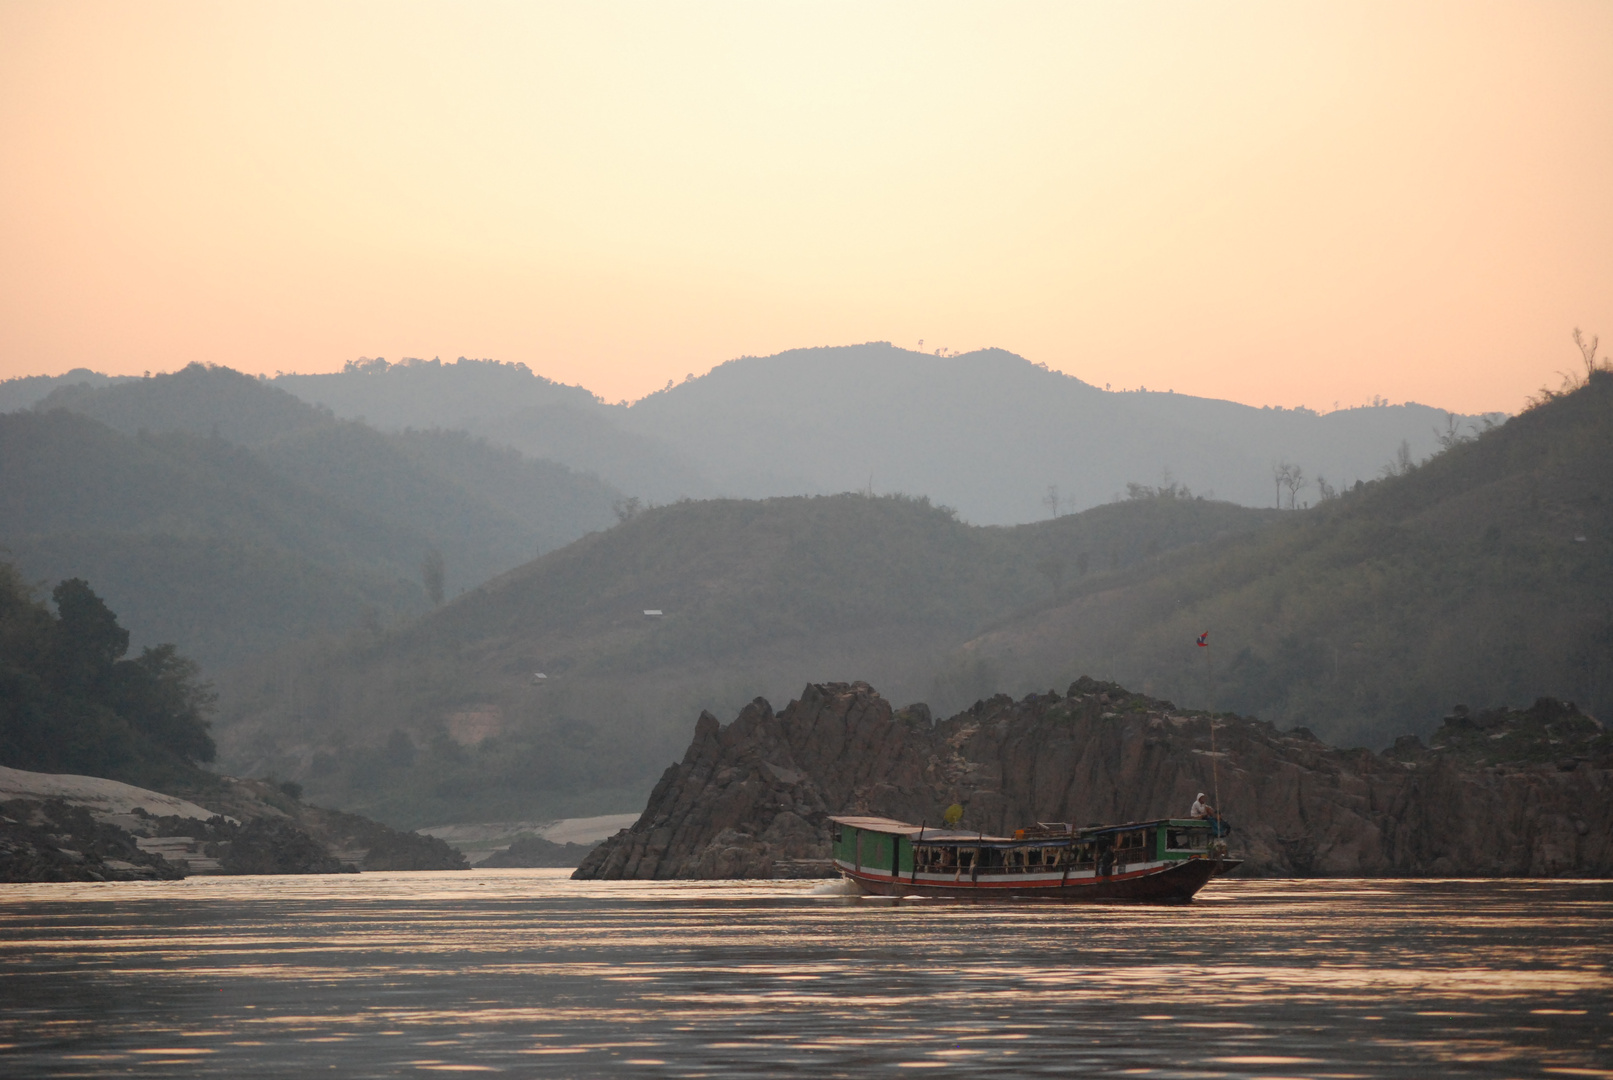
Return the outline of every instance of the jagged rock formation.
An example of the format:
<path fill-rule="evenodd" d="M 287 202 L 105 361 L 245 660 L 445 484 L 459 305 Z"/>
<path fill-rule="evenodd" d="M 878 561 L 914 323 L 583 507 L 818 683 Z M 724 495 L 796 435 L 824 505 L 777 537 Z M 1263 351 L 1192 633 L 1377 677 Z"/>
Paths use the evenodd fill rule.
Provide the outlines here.
<path fill-rule="evenodd" d="M 1083 677 L 1065 694 L 1030 695 L 1018 703 L 1002 694 L 937 724 L 921 704 L 897 712 L 865 683 L 811 685 L 779 714 L 759 698 L 726 727 L 703 712 L 684 760 L 666 770 L 639 821 L 598 847 L 573 875 L 579 878 L 719 878 L 828 875 L 829 813 L 863 813 L 936 824 L 953 802 L 966 808 L 962 825 L 997 834 L 1036 820 L 1089 824 L 1184 814 L 1197 792 L 1218 789 L 1223 813 L 1237 826 L 1233 844 L 1247 859 L 1244 873 L 1275 876 L 1536 875 L 1613 875 L 1613 744 L 1599 724 L 1570 707 L 1544 699 L 1527 713 L 1453 714 L 1429 748 L 1407 739 L 1385 754 L 1332 748 L 1302 729 L 1282 733 L 1269 723 L 1222 713 L 1211 717 Z"/>

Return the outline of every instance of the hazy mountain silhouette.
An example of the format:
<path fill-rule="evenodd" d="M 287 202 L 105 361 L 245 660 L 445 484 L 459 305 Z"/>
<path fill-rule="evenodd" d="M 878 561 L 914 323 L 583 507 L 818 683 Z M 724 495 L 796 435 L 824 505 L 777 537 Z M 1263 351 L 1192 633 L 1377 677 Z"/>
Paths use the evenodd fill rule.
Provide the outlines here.
<path fill-rule="evenodd" d="M 110 376 L 82 368 L 77 368 L 59 376 L 22 376 L 0 381 L 0 413 L 17 411 L 32 407 L 57 389 L 81 384 L 89 386 L 103 386 L 121 382 L 131 381 L 136 377 L 126 376 Z"/>
<path fill-rule="evenodd" d="M 435 427 L 465 428 L 472 421 L 523 409 L 563 406 L 586 411 L 601 402 L 585 388 L 559 384 L 532 372 L 525 364 L 461 358 L 449 363 L 408 358 L 394 365 L 381 358 L 349 362 L 343 372 L 331 374 L 276 374 L 271 384 L 345 418 L 362 419 L 378 428 Z"/>
<path fill-rule="evenodd" d="M 1247 506 L 1274 505 L 1273 467 L 1286 462 L 1302 467 L 1308 480 L 1297 501 L 1317 500 L 1319 475 L 1335 487 L 1374 476 L 1394 459 L 1404 439 L 1414 460 L 1431 453 L 1448 417 L 1440 410 L 1411 404 L 1344 410 L 1323 415 L 1307 410 L 1264 409 L 1166 392 L 1110 393 L 998 349 L 941 357 L 873 343 L 738 359 L 626 406 L 603 404 L 585 390 L 553 384 L 521 366 L 478 361 L 353 364 L 341 375 L 279 376 L 274 382 L 306 399 L 385 427 L 436 425 L 470 430 L 529 453 L 593 472 L 632 495 L 657 502 L 714 495 L 754 497 L 860 491 L 925 495 L 979 524 L 1014 524 L 1051 516 L 1050 487 L 1056 487 L 1061 513 L 1086 508 L 1125 494 L 1128 481 L 1156 485 L 1166 473 L 1192 489 Z"/>
<path fill-rule="evenodd" d="M 218 439 L 179 433 L 127 436 L 80 414 L 60 411 L 0 415 L 0 540 L 27 579 L 48 584 L 75 576 L 91 580 L 141 646 L 173 641 L 210 668 L 327 629 L 353 627 L 367 609 L 378 613 L 419 612 L 428 607 L 416 568 L 431 544 L 427 536 L 354 511 L 277 473 L 245 449 Z"/>
<path fill-rule="evenodd" d="M 549 459 L 601 477 L 615 487 L 652 503 L 664 503 L 683 498 L 707 498 L 717 493 L 714 485 L 668 442 L 626 431 L 616 420 L 620 410 L 599 406 L 579 408 L 564 404 L 529 408 L 466 423 L 468 430 L 533 457 Z"/>
<path fill-rule="evenodd" d="M 242 446 L 259 446 L 300 430 L 325 425 L 333 419 L 333 415 L 247 375 L 222 367 L 192 364 L 175 373 L 99 386 L 82 383 L 60 386 L 36 405 L 37 410 L 65 409 L 89 416 L 125 434 L 172 432 L 213 435 Z"/>
<path fill-rule="evenodd" d="M 804 350 L 728 362 L 706 375 L 641 400 L 618 416 L 623 429 L 669 443 L 725 493 L 742 496 L 864 489 L 926 495 L 977 523 L 1011 524 L 1049 516 L 1048 487 L 1055 486 L 1066 510 L 1090 507 L 1124 494 L 1128 481 L 1156 485 L 1165 474 L 1192 489 L 1248 506 L 1274 505 L 1272 466 L 1288 461 L 1336 486 L 1376 476 L 1405 439 L 1419 461 L 1437 447 L 1434 429 L 1445 427 L 1445 412 L 1417 405 L 1344 410 L 1321 416 L 1309 411 L 1265 409 L 1171 393 L 1109 393 L 999 349 L 942 357 L 877 344 Z M 1315 484 L 1299 492 L 1300 501 L 1317 499 Z"/>
<path fill-rule="evenodd" d="M 531 372 L 525 365 L 462 358 L 450 363 L 409 359 L 396 364 L 380 359 L 351 363 L 341 373 L 313 375 L 279 374 L 271 383 L 344 418 L 358 419 L 387 430 L 436 427 L 465 430 L 516 449 L 530 457 L 554 461 L 601 478 L 633 496 L 656 502 L 713 495 L 712 485 L 666 443 L 625 431 L 615 420 L 621 409 L 606 406 L 584 388 L 560 385 Z"/>
<path fill-rule="evenodd" d="M 13 550 L 24 573 L 52 580 L 80 575 L 96 582 L 140 641 L 170 640 L 211 666 L 308 633 L 424 608 L 421 563 L 432 551 L 442 555 L 444 591 L 453 594 L 611 522 L 620 494 L 596 478 L 458 432 L 416 431 L 384 434 L 358 422 L 340 421 L 281 390 L 230 370 L 193 365 L 175 374 L 96 388 L 77 384 L 56 390 L 34 412 L 0 415 L 5 444 L 0 541 Z"/>

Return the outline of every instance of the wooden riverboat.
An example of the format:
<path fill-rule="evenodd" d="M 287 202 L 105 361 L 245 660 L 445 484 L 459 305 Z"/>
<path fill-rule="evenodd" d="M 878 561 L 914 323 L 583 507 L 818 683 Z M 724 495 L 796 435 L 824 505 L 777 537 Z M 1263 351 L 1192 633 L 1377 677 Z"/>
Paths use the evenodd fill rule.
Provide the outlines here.
<path fill-rule="evenodd" d="M 839 830 L 833 846 L 833 861 L 842 874 L 869 894 L 967 899 L 1040 898 L 1067 901 L 1185 903 L 1212 878 L 1235 869 L 1242 861 L 1230 858 L 1213 822 L 1193 819 L 1162 819 L 1117 825 L 1076 828 L 1069 825 L 1040 823 L 1008 837 L 925 827 L 878 817 L 833 816 Z"/>

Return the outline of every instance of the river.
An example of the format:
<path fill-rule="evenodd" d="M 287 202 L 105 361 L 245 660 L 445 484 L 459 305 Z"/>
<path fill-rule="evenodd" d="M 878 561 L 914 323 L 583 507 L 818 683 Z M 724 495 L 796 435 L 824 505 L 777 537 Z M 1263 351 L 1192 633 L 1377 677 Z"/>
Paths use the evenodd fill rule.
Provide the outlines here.
<path fill-rule="evenodd" d="M 1192 905 L 1175 908 L 856 899 L 831 882 L 570 882 L 565 871 L 508 870 L 306 877 L 201 877 L 166 883 L 0 885 L 0 1074 L 11 1077 L 122 1076 L 391 1076 L 446 1073 L 573 1077 L 897 1077 L 911 1070 L 958 1076 L 1422 1078 L 1433 1077 L 1613 1077 L 1613 882 L 1395 880 L 1214 881 Z"/>

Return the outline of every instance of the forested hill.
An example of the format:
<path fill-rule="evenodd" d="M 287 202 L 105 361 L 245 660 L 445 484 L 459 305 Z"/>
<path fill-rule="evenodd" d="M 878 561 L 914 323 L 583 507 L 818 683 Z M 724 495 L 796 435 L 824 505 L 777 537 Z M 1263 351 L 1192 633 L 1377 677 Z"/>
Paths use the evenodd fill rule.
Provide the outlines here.
<path fill-rule="evenodd" d="M 0 415 L 0 539 L 29 579 L 85 578 L 96 582 L 140 642 L 172 641 L 211 668 L 317 632 L 375 624 L 428 609 L 431 589 L 422 573 L 427 560 L 441 556 L 441 590 L 449 596 L 613 521 L 619 493 L 593 477 L 455 432 L 418 431 L 384 434 L 356 421 L 342 421 L 258 380 L 224 369 L 194 365 L 178 373 L 102 387 L 59 388 L 34 411 Z"/>
<path fill-rule="evenodd" d="M 1373 482 L 1237 541 L 1175 554 L 1098 584 L 1080 583 L 1067 602 L 996 627 L 954 654 L 954 662 L 989 669 L 1005 687 L 1052 684 L 1073 672 L 1118 678 L 1176 700 L 1258 714 L 1283 726 L 1304 724 L 1332 742 L 1378 745 L 1404 731 L 1426 733 L 1456 701 L 1477 708 L 1526 704 L 1542 694 L 1570 700 L 1605 720 L 1613 716 L 1613 376 L 1604 368 L 1582 385 L 1395 477 Z M 1211 633 L 1207 650 L 1194 645 L 1203 631 Z"/>
<path fill-rule="evenodd" d="M 616 812 L 641 805 L 644 792 L 687 739 L 686 720 L 702 708 L 731 709 L 759 694 L 783 700 L 807 680 L 851 671 L 878 681 L 903 700 L 928 699 L 940 709 L 996 692 L 974 669 L 941 669 L 947 653 L 1002 618 L 1055 600 L 1078 581 L 1110 575 L 1174 547 L 1257 528 L 1276 513 L 1187 498 L 1133 500 L 1014 529 L 972 526 L 921 499 L 845 495 L 756 501 L 716 500 L 659 507 L 537 560 L 453 601 L 419 624 L 376 636 L 317 642 L 228 674 L 220 723 L 221 752 L 231 770 L 296 777 L 319 800 L 403 824 Z"/>
<path fill-rule="evenodd" d="M 1430 731 L 1452 706 L 1523 705 L 1545 693 L 1606 713 L 1613 679 L 1613 489 L 1613 375 L 1598 373 L 1585 388 L 1309 510 L 1257 511 L 1189 496 L 1174 486 L 1134 488 L 1132 499 L 1017 528 L 971 526 L 922 499 L 852 496 L 688 503 L 655 509 L 487 583 L 414 626 L 376 637 L 312 645 L 234 674 L 226 685 L 220 748 L 233 767 L 295 776 L 323 799 L 400 823 L 631 810 L 686 739 L 688 715 L 731 712 L 757 695 L 784 701 L 808 680 L 866 679 L 898 702 L 924 701 L 941 715 L 998 692 L 1046 691 L 1081 674 L 1120 678 L 1189 707 L 1239 708 L 1284 727 L 1307 724 L 1338 745 L 1382 745 L 1395 734 Z"/>
<path fill-rule="evenodd" d="M 555 407 L 587 409 L 600 403 L 595 394 L 581 387 L 559 384 L 533 372 L 524 364 L 462 358 L 447 363 L 408 358 L 397 364 L 381 358 L 349 362 L 340 374 L 275 374 L 271 384 L 343 417 L 360 418 L 382 429 L 445 427 L 466 428 L 475 420 L 511 411 Z"/>
<path fill-rule="evenodd" d="M 532 372 L 525 364 L 461 358 L 449 363 L 408 358 L 393 364 L 380 357 L 349 363 L 342 372 L 327 374 L 276 374 L 271 384 L 344 418 L 360 419 L 385 430 L 438 427 L 466 431 L 536 458 L 555 461 L 597 476 L 640 500 L 663 502 L 716 495 L 714 486 L 669 443 L 628 432 L 616 421 L 623 409 L 605 405 L 584 388 L 561 385 Z"/>
<path fill-rule="evenodd" d="M 128 376 L 110 376 L 82 368 L 78 368 L 57 376 L 36 375 L 16 377 L 0 381 L 0 413 L 16 411 L 32 407 L 58 388 L 81 385 L 92 386 L 102 386 L 114 383 L 131 381 L 136 377 Z"/>
<path fill-rule="evenodd" d="M 252 447 L 270 443 L 305 429 L 322 426 L 334 419 L 332 414 L 230 368 L 192 364 L 176 373 L 97 386 L 86 382 L 58 387 L 34 407 L 41 412 L 63 409 L 86 415 L 126 434 L 180 432 L 216 436 L 235 444 Z"/>

